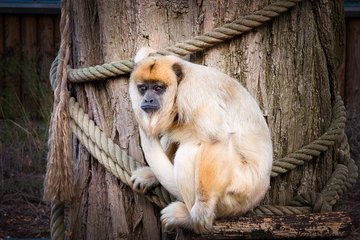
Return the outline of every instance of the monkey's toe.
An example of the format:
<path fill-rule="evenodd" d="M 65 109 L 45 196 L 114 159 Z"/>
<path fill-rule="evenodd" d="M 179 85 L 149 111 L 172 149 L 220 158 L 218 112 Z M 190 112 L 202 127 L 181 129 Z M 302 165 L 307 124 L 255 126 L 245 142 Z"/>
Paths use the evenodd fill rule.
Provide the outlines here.
<path fill-rule="evenodd" d="M 191 230 L 193 229 L 190 215 L 184 203 L 179 201 L 177 201 L 170 204 L 161 211 L 161 221 L 164 228 L 168 230 L 172 230 L 179 227 Z"/>
<path fill-rule="evenodd" d="M 191 218 L 193 223 L 194 231 L 199 234 L 209 233 L 212 232 L 213 228 L 213 223 L 215 218 L 214 211 L 206 204 L 201 204 L 197 202 L 192 208 L 191 211 Z"/>

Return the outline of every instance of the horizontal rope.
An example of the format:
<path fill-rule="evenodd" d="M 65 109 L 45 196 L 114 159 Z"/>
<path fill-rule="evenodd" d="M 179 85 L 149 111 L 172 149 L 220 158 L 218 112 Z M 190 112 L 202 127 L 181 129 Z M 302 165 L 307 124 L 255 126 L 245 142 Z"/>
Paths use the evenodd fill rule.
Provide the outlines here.
<path fill-rule="evenodd" d="M 70 115 L 72 119 L 71 126 L 75 135 L 82 139 L 82 142 L 91 148 L 96 157 L 102 157 L 107 168 L 114 168 L 116 176 L 120 178 L 125 183 L 130 185 L 129 180 L 131 173 L 139 167 L 141 164 L 131 157 L 101 131 L 89 117 L 79 105 L 72 97 L 69 104 L 70 108 Z M 345 122 L 345 110 L 342 100 L 338 97 L 333 109 L 334 114 L 334 118 L 328 130 L 319 138 L 295 152 L 289 154 L 285 157 L 280 159 L 274 160 L 271 176 L 274 177 L 292 170 L 319 155 L 330 147 L 334 145 L 335 141 L 341 137 L 344 130 Z M 101 152 L 94 150 L 95 144 Z"/>
<path fill-rule="evenodd" d="M 202 51 L 215 45 L 240 35 L 255 28 L 260 26 L 287 11 L 303 0 L 279 0 L 265 7 L 264 8 L 249 15 L 244 16 L 232 22 L 217 28 L 215 28 L 211 31 L 166 48 L 158 53 L 167 55 L 170 54 L 180 56 L 185 56 L 197 52 Z M 134 66 L 133 59 L 123 60 L 85 68 L 74 69 L 68 68 L 68 78 L 70 82 L 76 83 L 101 80 L 121 75 L 130 73 Z"/>
<path fill-rule="evenodd" d="M 339 164 L 337 164 L 334 172 L 323 189 L 321 193 L 310 192 L 300 195 L 290 202 L 290 206 L 268 205 L 258 206 L 254 211 L 257 215 L 277 215 L 300 214 L 321 211 L 329 211 L 341 194 L 355 183 L 357 176 L 357 168 L 353 160 L 341 150 L 339 150 Z M 72 118 L 77 118 L 81 120 L 73 120 L 71 126 L 75 134 L 88 150 L 105 168 L 125 183 L 132 187 L 129 180 L 132 171 L 144 165 L 139 163 L 132 166 L 130 162 L 134 160 L 130 157 L 123 158 L 117 157 L 115 161 L 111 156 L 120 156 L 120 153 L 110 154 L 113 151 L 117 152 L 122 150 L 114 146 L 109 148 L 118 150 L 106 150 L 109 147 L 105 145 L 112 140 L 103 136 L 101 130 L 91 122 L 83 111 L 73 99 L 70 100 L 70 114 Z M 153 190 L 148 198 L 161 208 L 165 206 L 175 199 L 161 186 Z M 82 131 L 78 125 L 85 126 L 89 130 Z M 105 146 L 105 150 L 100 150 L 100 146 Z M 127 159 L 124 164 L 122 159 Z M 128 154 L 122 153 L 123 157 Z M 125 166 L 129 166 L 126 171 Z M 346 149 L 349 148 L 345 145 Z M 76 117 L 75 113 L 78 113 Z"/>
<path fill-rule="evenodd" d="M 131 157 L 101 131 L 76 102 L 72 97 L 69 104 L 70 115 L 72 119 L 71 123 L 71 127 L 74 133 L 82 144 L 88 149 L 89 153 L 99 161 L 104 167 L 118 178 L 124 183 L 132 187 L 130 179 L 132 172 L 145 165 L 136 161 Z M 340 160 L 343 162 L 348 162 L 353 170 L 350 175 L 347 166 L 343 163 L 338 164 L 328 183 L 322 192 L 317 194 L 309 192 L 305 195 L 297 197 L 297 200 L 292 201 L 290 206 L 261 206 L 255 209 L 256 214 L 269 215 L 281 215 L 307 213 L 312 211 L 312 208 L 303 206 L 303 204 L 309 204 L 316 209 L 328 209 L 338 197 L 344 190 L 353 184 L 356 179 L 357 170 L 354 166 L 353 160 Z M 164 207 L 175 199 L 161 186 L 154 188 L 147 197 L 159 207 Z M 336 140 L 343 138 L 343 128 L 341 133 L 336 132 L 336 137 L 330 134 L 324 133 L 320 138 L 328 139 L 322 136 L 331 135 L 330 140 L 325 145 L 318 139 L 314 141 L 315 145 L 321 146 L 314 150 L 307 152 L 307 154 L 314 153 L 317 157 L 320 151 L 326 151 L 328 147 L 334 145 Z M 333 109 L 335 118 L 332 125 L 336 125 L 338 130 L 343 127 L 343 104 L 340 98 L 338 97 Z M 281 159 L 290 159 L 299 156 L 298 154 L 290 154 L 292 158 L 286 157 Z M 328 131 L 333 134 L 335 128 L 330 127 Z M 347 144 L 342 144 L 343 149 L 348 149 Z M 308 148 L 313 144 L 309 144 L 304 147 Z M 300 149 L 299 152 L 306 152 Z M 296 166 L 302 165 L 304 162 L 298 162 L 302 164 Z M 341 157 L 340 159 L 344 159 L 344 156 Z"/>

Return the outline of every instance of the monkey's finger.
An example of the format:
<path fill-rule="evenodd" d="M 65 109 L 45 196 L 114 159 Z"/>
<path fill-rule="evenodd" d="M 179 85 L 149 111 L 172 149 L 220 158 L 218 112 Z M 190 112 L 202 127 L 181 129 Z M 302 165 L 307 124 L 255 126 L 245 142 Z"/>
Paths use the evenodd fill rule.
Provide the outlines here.
<path fill-rule="evenodd" d="M 133 186 L 132 184 L 134 190 L 139 191 L 139 186 L 138 182 L 133 182 Z"/>
<path fill-rule="evenodd" d="M 130 182 L 134 185 L 135 182 L 137 177 L 134 175 L 133 174 L 130 178 Z"/>
<path fill-rule="evenodd" d="M 159 182 L 154 182 L 151 184 L 147 184 L 145 185 L 143 190 L 144 192 L 144 194 L 146 194 L 156 187 L 157 186 L 161 185 L 160 184 Z"/>
<path fill-rule="evenodd" d="M 133 189 L 137 191 L 138 192 L 143 193 L 143 187 L 140 180 L 139 182 L 138 179 L 135 179 L 133 183 Z"/>
<path fill-rule="evenodd" d="M 213 231 L 213 227 L 211 222 L 207 221 L 207 219 L 205 218 L 200 218 L 199 221 L 195 221 L 193 227 L 194 225 L 194 231 L 199 234 L 210 233 Z"/>
<path fill-rule="evenodd" d="M 161 221 L 162 223 L 162 228 L 165 229 L 165 230 L 170 232 L 175 230 L 175 226 L 168 222 Z"/>

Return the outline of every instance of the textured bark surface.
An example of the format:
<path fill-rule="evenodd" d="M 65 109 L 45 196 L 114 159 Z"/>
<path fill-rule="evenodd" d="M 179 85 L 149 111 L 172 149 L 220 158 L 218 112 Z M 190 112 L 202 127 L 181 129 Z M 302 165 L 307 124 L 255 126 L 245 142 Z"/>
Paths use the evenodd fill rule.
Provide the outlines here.
<path fill-rule="evenodd" d="M 227 222 L 218 221 L 211 235 L 199 236 L 194 236 L 190 239 L 198 240 L 203 239 L 269 239 L 332 239 L 336 237 L 341 237 L 348 236 L 351 230 L 351 218 L 343 212 L 332 212 L 328 213 L 306 214 L 280 216 L 261 216 L 241 217 L 225 221 Z"/>
<path fill-rule="evenodd" d="M 89 156 L 85 149 L 74 139 L 73 148 L 75 163 L 75 170 L 76 196 L 70 208 L 70 226 L 72 239 L 160 239 L 160 226 L 158 218 L 157 209 L 142 196 L 137 194 L 120 182 L 103 168 L 96 160 Z M 72 41 L 73 65 L 78 68 L 116 60 L 129 58 L 134 49 L 127 47 L 132 40 L 124 40 L 124 36 L 129 36 L 128 29 L 131 25 L 132 20 L 126 14 L 135 14 L 136 10 L 130 3 L 122 5 L 119 1 L 107 1 L 72 1 L 73 32 Z M 102 82 L 74 86 L 78 100 L 101 129 L 132 156 L 139 161 L 143 161 L 142 151 L 139 147 L 138 135 L 127 94 L 127 84 L 126 77 Z"/>
<path fill-rule="evenodd" d="M 318 1 L 305 1 L 267 24 L 232 40 L 190 57 L 191 61 L 215 67 L 238 79 L 244 84 L 258 101 L 270 126 L 276 159 L 296 150 L 322 134 L 328 128 L 331 118 L 331 104 L 334 97 L 334 88 L 332 84 L 338 67 L 343 59 L 343 18 L 341 1 L 322 0 Z M 137 50 L 144 45 L 160 49 L 205 32 L 268 5 L 270 1 L 168 1 L 162 0 L 132 1 L 83 0 L 85 1 L 72 1 L 72 43 L 73 67 L 84 67 L 122 59 L 132 58 Z M 135 194 L 107 172 L 74 139 L 73 144 L 76 190 L 76 196 L 70 208 L 70 226 L 73 239 L 157 239 L 161 236 L 157 210 L 140 195 Z M 136 125 L 132 114 L 127 91 L 127 76 L 104 81 L 73 86 L 73 93 L 95 122 L 118 144 L 137 160 L 143 161 Z M 331 151 L 319 159 L 303 166 L 289 174 L 272 179 L 271 188 L 263 203 L 272 204 L 286 204 L 296 194 L 310 190 L 320 191 L 332 171 L 335 160 Z"/>

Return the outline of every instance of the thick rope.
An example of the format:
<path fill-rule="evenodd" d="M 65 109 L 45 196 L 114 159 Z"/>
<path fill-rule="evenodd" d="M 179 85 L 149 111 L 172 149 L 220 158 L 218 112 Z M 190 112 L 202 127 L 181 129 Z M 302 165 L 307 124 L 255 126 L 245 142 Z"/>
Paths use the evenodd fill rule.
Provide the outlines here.
<path fill-rule="evenodd" d="M 70 127 L 79 140 L 88 150 L 105 168 L 126 184 L 132 187 L 129 179 L 133 171 L 143 165 L 132 158 L 101 131 L 72 98 L 69 108 L 71 119 Z M 357 168 L 353 160 L 349 157 L 348 150 L 342 147 L 338 154 L 340 160 L 328 182 L 320 193 L 311 192 L 297 196 L 290 202 L 290 206 L 272 206 L 268 205 L 260 206 L 254 210 L 257 215 L 279 215 L 296 214 L 330 210 L 340 195 L 356 181 L 357 173 Z M 302 0 L 284 1 L 274 2 L 263 9 L 217 28 L 212 31 L 167 48 L 159 53 L 183 56 L 206 49 L 257 27 L 288 10 Z M 333 109 L 333 120 L 328 130 L 317 140 L 295 152 L 281 159 L 275 160 L 271 176 L 275 177 L 299 166 L 319 155 L 335 144 L 343 131 L 345 123 L 345 111 L 341 99 L 338 97 Z M 131 72 L 133 68 L 133 60 L 124 60 L 87 68 L 68 70 L 68 79 L 72 82 L 83 82 L 113 77 Z M 51 229 L 52 239 L 64 239 L 64 227 L 63 222 L 64 212 L 63 203 L 53 204 L 51 223 Z M 160 207 L 164 207 L 174 199 L 164 188 L 160 186 L 152 190 L 147 196 L 150 200 Z M 53 88 L 58 84 L 53 77 L 59 61 L 57 59 L 52 66 L 50 76 Z M 342 146 L 348 147 L 347 143 Z M 60 84 L 64 85 L 64 81 Z"/>
<path fill-rule="evenodd" d="M 70 34 L 69 27 L 70 23 L 69 12 L 69 1 L 63 0 L 61 4 L 61 18 L 60 22 L 61 40 L 59 52 L 57 57 L 51 67 L 50 76 L 51 82 L 54 89 L 54 105 L 49 128 L 49 139 L 48 143 L 49 147 L 48 157 L 47 170 L 44 182 L 44 199 L 52 202 L 50 227 L 51 233 L 51 239 L 56 240 L 61 240 L 65 239 L 64 213 L 64 201 L 70 200 L 73 194 L 72 177 L 72 162 L 70 157 L 69 126 L 70 119 L 68 113 L 68 107 L 69 93 L 67 87 L 67 67 L 70 55 L 70 48 L 69 44 L 70 38 Z"/>
<path fill-rule="evenodd" d="M 74 98 L 71 98 L 69 105 L 69 110 L 71 118 L 71 123 L 70 125 L 73 132 L 80 142 L 84 145 L 91 155 L 95 158 L 110 172 L 128 186 L 132 187 L 132 182 L 130 181 L 131 173 L 144 165 L 130 156 L 109 138 L 106 135 L 92 120 L 90 120 L 88 115 L 84 113 L 83 109 L 79 107 L 79 104 L 75 102 Z M 160 207 L 164 207 L 174 199 L 163 187 L 155 187 L 147 196 L 150 200 Z"/>
<path fill-rule="evenodd" d="M 344 104 L 340 96 L 336 96 L 336 101 L 333 107 L 332 112 L 333 116 L 332 121 L 328 130 L 316 140 L 294 152 L 289 154 L 283 158 L 275 160 L 274 159 L 271 176 L 274 177 L 287 172 L 297 167 L 302 165 L 315 157 L 318 157 L 322 152 L 326 151 L 329 147 L 334 145 L 337 140 L 341 137 L 345 127 L 346 117 L 346 113 Z"/>
<path fill-rule="evenodd" d="M 335 167 L 334 171 L 324 187 L 320 193 L 310 192 L 305 193 L 298 196 L 293 199 L 290 203 L 290 205 L 297 206 L 310 206 L 313 210 L 313 212 L 327 212 L 332 211 L 332 208 L 337 201 L 344 192 L 354 185 L 357 179 L 358 175 L 358 168 L 354 160 L 350 156 L 348 144 L 347 139 L 345 134 L 343 133 L 342 146 L 344 142 L 347 145 L 344 149 L 341 145 L 337 151 L 338 164 Z"/>
<path fill-rule="evenodd" d="M 289 206 L 269 205 L 258 206 L 254 211 L 257 215 L 278 215 L 301 214 L 315 212 L 320 212 L 331 211 L 332 207 L 339 198 L 341 194 L 355 183 L 357 178 L 357 168 L 354 161 L 350 157 L 346 136 L 343 133 L 336 137 L 342 140 L 338 155 L 339 162 L 324 188 L 320 193 L 310 192 L 296 196 Z M 72 98 L 70 102 L 70 113 L 72 120 L 71 127 L 74 133 L 80 141 L 97 160 L 108 170 L 126 184 L 132 188 L 130 180 L 131 172 L 135 170 L 143 165 L 127 155 L 125 151 L 121 150 L 119 146 L 113 143 L 94 123 Z M 151 191 L 148 197 L 150 201 L 162 208 L 174 200 L 161 185 Z M 339 104 L 335 104 L 334 109 L 342 108 L 342 100 Z M 321 149 L 322 152 L 328 149 Z M 330 128 L 330 132 L 334 130 Z M 318 143 L 318 140 L 313 141 Z"/>
<path fill-rule="evenodd" d="M 269 5 L 258 11 L 246 16 L 244 16 L 232 22 L 217 28 L 215 28 L 211 31 L 164 49 L 165 50 L 158 52 L 165 55 L 170 54 L 179 56 L 183 56 L 202 51 L 215 45 L 240 35 L 255 28 L 260 26 L 287 11 L 303 0 L 280 0 Z M 127 74 L 132 71 L 134 64 L 132 60 L 122 60 L 86 68 L 74 69 L 69 69 L 68 77 L 70 82 L 84 82 L 104 79 L 118 76 L 123 74 Z"/>
<path fill-rule="evenodd" d="M 48 141 L 49 150 L 47 158 L 47 170 L 44 182 L 44 199 L 51 202 L 60 201 L 65 201 L 70 200 L 73 194 L 72 179 L 72 164 L 70 156 L 69 129 L 69 117 L 68 108 L 69 94 L 67 86 L 67 69 L 70 53 L 70 49 L 69 42 L 70 38 L 69 23 L 69 2 L 64 0 L 63 0 L 60 26 L 62 36 L 58 58 L 58 64 L 56 71 L 52 69 L 50 74 L 53 78 L 52 82 L 56 83 L 56 88 L 54 92 L 54 105 L 49 128 L 49 143 Z"/>
<path fill-rule="evenodd" d="M 65 239 L 65 235 L 64 218 L 64 203 L 53 203 L 51 209 L 50 230 L 51 228 L 51 239 L 54 240 L 61 240 Z"/>
<path fill-rule="evenodd" d="M 110 170 L 125 183 L 131 186 L 129 181 L 131 174 L 131 172 L 138 168 L 141 164 L 137 162 L 124 151 L 102 132 L 88 116 L 80 106 L 76 103 L 74 98 L 72 98 L 69 105 L 70 115 L 75 125 L 71 124 L 71 128 L 77 137 L 83 139 L 80 141 L 85 142 L 91 141 L 91 144 L 86 144 L 92 148 L 96 146 L 103 151 L 103 155 L 96 151 L 96 158 L 101 156 L 101 161 L 107 169 L 114 169 Z M 343 102 L 339 96 L 334 104 L 333 111 L 334 113 L 332 123 L 327 131 L 318 139 L 303 147 L 294 153 L 290 153 L 285 157 L 274 161 L 271 176 L 275 177 L 304 164 L 305 162 L 319 156 L 321 153 L 326 151 L 329 147 L 334 145 L 336 141 L 340 139 L 344 131 L 345 123 L 345 110 Z"/>
<path fill-rule="evenodd" d="M 267 205 L 258 207 L 254 210 L 257 215 L 278 215 L 301 214 L 315 212 L 330 212 L 337 201 L 344 192 L 353 186 L 357 179 L 358 175 L 358 168 L 354 160 L 350 157 L 348 141 L 345 134 L 343 132 L 340 146 L 337 151 L 338 164 L 336 166 L 334 171 L 320 193 L 318 193 L 311 191 L 299 195 L 289 202 L 289 206 L 273 206 Z"/>

